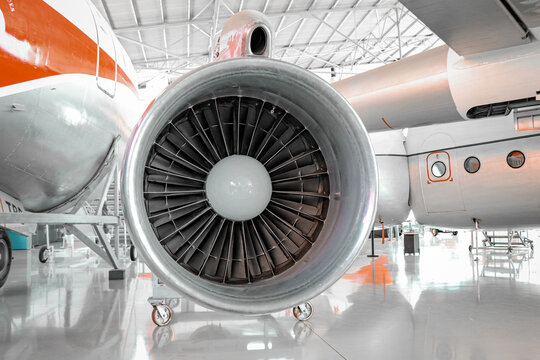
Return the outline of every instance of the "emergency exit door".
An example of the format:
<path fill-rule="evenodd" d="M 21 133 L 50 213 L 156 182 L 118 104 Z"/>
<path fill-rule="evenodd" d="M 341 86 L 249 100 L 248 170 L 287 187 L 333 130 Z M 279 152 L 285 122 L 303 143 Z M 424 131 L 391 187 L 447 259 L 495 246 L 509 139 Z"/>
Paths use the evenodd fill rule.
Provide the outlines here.
<path fill-rule="evenodd" d="M 115 97 L 117 76 L 117 63 L 116 48 L 113 35 L 111 30 L 104 18 L 98 13 L 94 12 L 94 17 L 97 33 L 98 50 L 97 61 L 97 70 L 96 79 L 98 88 L 111 97 Z"/>
<path fill-rule="evenodd" d="M 426 210 L 427 213 L 437 213 L 465 211 L 458 175 L 455 150 L 441 150 L 431 152 L 427 154 L 419 156 L 419 167 L 421 175 L 423 197 Z M 454 143 L 448 135 L 444 134 L 436 134 L 438 139 L 437 143 L 442 144 L 451 145 L 447 148 L 451 148 Z M 437 140 L 433 136 L 430 141 Z"/>

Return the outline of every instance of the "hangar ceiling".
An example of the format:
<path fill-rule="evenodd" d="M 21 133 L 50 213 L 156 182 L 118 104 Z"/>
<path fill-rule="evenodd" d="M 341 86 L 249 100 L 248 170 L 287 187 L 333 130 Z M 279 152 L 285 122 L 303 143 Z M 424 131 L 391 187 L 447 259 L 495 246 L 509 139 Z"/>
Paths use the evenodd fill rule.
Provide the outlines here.
<path fill-rule="evenodd" d="M 338 72 L 360 65 L 369 64 L 375 66 L 389 63 L 426 50 L 443 43 L 440 39 L 396 0 L 215 0 L 211 1 L 195 0 L 91 0 L 109 22 L 138 70 L 150 69 L 163 71 L 173 74 L 180 74 L 209 62 L 209 52 L 216 40 L 224 23 L 232 14 L 245 9 L 259 10 L 267 15 L 273 25 L 276 36 L 275 40 L 274 57 L 311 70 L 334 67 Z"/>

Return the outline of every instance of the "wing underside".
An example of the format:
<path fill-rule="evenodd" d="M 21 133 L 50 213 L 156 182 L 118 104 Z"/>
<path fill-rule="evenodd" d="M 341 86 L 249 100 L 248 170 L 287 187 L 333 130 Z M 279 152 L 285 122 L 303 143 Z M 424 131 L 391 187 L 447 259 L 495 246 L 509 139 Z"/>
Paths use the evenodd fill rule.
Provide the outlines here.
<path fill-rule="evenodd" d="M 405 0 L 400 1 L 455 51 L 460 55 L 467 55 L 529 43 L 535 35 L 537 38 L 540 34 L 540 0 Z"/>

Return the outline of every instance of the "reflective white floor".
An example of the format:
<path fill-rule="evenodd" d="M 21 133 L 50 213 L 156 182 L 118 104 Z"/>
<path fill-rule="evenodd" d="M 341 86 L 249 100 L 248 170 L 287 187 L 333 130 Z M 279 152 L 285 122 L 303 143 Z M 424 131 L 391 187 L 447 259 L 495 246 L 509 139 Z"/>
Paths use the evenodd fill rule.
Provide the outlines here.
<path fill-rule="evenodd" d="M 376 252 L 383 255 L 373 262 L 363 254 L 347 275 L 329 290 L 312 301 L 316 311 L 312 319 L 304 323 L 297 322 L 288 311 L 261 317 L 247 317 L 209 311 L 190 302 L 179 300 L 171 326 L 156 328 L 151 320 L 151 308 L 146 299 L 152 295 L 151 280 L 143 265 L 134 263 L 128 267 L 128 281 L 109 282 L 106 266 L 93 256 L 87 258 L 85 250 L 75 251 L 74 255 L 60 253 L 52 264 L 39 264 L 36 252 L 16 251 L 10 280 L 0 292 L 0 359 L 319 359 L 421 359 L 454 360 L 540 359 L 540 262 L 527 250 L 515 249 L 511 256 L 503 251 L 480 251 L 478 263 L 467 249 L 471 235 L 461 232 L 458 238 L 445 233 L 435 238 L 427 234 L 422 240 L 420 256 L 404 256 L 402 242 L 392 241 L 383 245 L 377 239 Z"/>

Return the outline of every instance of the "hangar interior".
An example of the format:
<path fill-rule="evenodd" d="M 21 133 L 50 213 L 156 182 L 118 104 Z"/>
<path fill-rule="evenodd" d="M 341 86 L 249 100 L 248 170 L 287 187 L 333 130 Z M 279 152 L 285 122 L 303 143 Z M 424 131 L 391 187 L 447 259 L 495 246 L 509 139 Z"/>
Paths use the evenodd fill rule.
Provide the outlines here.
<path fill-rule="evenodd" d="M 98 103 L 84 90 L 80 108 L 64 105 L 78 96 L 76 91 L 61 92 L 62 81 L 38 89 L 40 102 L 49 90 L 61 105 L 55 107 L 69 116 L 68 126 L 93 132 L 87 104 L 120 124 L 111 102 L 120 100 L 131 86 L 138 96 L 122 104 L 132 116 L 106 144 L 80 139 L 88 153 L 104 148 L 97 168 L 75 192 L 67 184 L 76 175 L 56 171 L 60 186 L 44 171 L 37 176 L 32 167 L 55 138 L 39 141 L 34 123 L 15 128 L 11 117 L 0 115 L 0 225 L 0 302 L 0 359 L 380 359 L 487 360 L 540 358 L 537 330 L 540 325 L 540 264 L 533 249 L 540 236 L 540 194 L 538 190 L 540 111 L 540 1 L 506 0 L 446 3 L 441 0 L 154 0 L 39 0 L 83 30 L 86 6 L 97 46 L 97 72 L 88 73 L 101 92 Z M 71 197 L 48 207 L 15 191 L 18 178 L 1 175 L 13 169 L 47 182 L 46 194 L 60 198 L 64 189 Z M 25 86 L 0 84 L 0 104 L 15 116 L 37 110 L 19 92 Z M 8 12 L 23 13 L 14 1 L 1 6 L 0 49 L 15 45 Z M 81 171 L 66 145 L 65 155 L 52 162 L 68 162 L 73 172 Z M 23 140 L 4 153 L 10 132 Z M 101 67 L 111 56 L 114 69 L 107 79 Z M 60 55 L 75 63 L 76 50 Z M 109 128 L 97 126 L 104 138 Z"/>
<path fill-rule="evenodd" d="M 274 29 L 273 57 L 313 71 L 329 81 L 338 80 L 444 44 L 441 40 L 398 1 L 328 1 L 324 0 L 304 1 L 271 1 L 261 0 L 235 1 L 187 1 L 183 2 L 151 1 L 125 1 L 107 0 L 94 2 L 99 11 L 105 16 L 136 68 L 140 88 L 148 87 L 150 99 L 170 82 L 189 71 L 208 63 L 210 59 L 210 49 L 214 49 L 224 23 L 234 14 L 247 9 L 260 11 L 268 17 Z"/>

